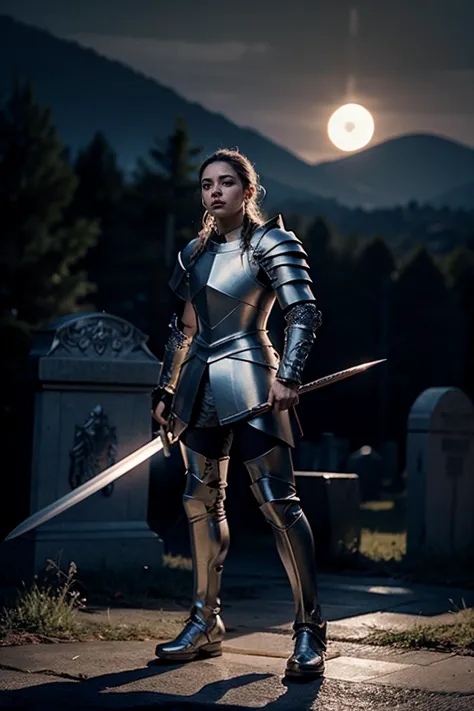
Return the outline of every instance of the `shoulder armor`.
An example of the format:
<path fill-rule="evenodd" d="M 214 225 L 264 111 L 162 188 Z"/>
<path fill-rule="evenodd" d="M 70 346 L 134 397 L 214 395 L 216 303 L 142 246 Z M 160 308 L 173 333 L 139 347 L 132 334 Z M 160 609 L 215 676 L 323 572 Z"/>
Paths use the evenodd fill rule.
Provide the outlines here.
<path fill-rule="evenodd" d="M 169 282 L 169 286 L 176 295 L 184 300 L 190 300 L 189 288 L 188 269 L 190 267 L 191 257 L 198 242 L 199 238 L 193 238 L 178 254 L 177 259 L 173 273 Z"/>
<path fill-rule="evenodd" d="M 315 300 L 311 288 L 312 280 L 309 273 L 310 269 L 307 259 L 307 254 L 302 243 L 293 232 L 289 232 L 279 226 L 269 230 L 259 237 L 255 245 L 251 245 L 254 257 L 270 279 L 271 286 L 275 291 L 280 305 L 285 308 L 296 302 Z"/>
<path fill-rule="evenodd" d="M 199 237 L 191 239 L 179 253 L 178 256 L 178 261 L 181 259 L 184 267 L 187 268 L 188 267 L 193 253 L 200 239 Z"/>

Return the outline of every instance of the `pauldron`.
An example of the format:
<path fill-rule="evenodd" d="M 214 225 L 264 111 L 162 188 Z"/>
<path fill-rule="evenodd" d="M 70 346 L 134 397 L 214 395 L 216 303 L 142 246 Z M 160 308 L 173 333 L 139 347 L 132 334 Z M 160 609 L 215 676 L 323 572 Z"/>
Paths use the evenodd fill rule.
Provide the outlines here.
<path fill-rule="evenodd" d="M 183 362 L 188 352 L 193 339 L 188 337 L 178 328 L 178 317 L 174 314 L 169 325 L 171 332 L 165 348 L 161 370 L 157 386 L 151 393 L 152 399 L 152 408 L 155 409 L 157 404 L 163 399 L 167 408 L 170 404 L 176 387 Z"/>
<path fill-rule="evenodd" d="M 322 323 L 322 315 L 314 302 L 304 302 L 295 305 L 287 310 L 285 314 L 286 323 L 284 348 L 276 377 L 280 381 L 301 384 L 304 367 L 316 337 L 316 332 Z"/>

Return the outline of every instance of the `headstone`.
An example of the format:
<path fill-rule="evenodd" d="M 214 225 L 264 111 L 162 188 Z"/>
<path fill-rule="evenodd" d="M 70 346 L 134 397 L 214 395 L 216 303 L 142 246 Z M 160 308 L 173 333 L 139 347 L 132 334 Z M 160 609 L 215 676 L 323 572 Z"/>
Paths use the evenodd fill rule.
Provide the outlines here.
<path fill-rule="evenodd" d="M 358 476 L 352 473 L 315 472 L 295 471 L 296 488 L 301 501 L 302 507 L 312 529 L 315 542 L 317 560 L 328 563 L 340 563 L 358 555 L 361 535 L 359 481 Z"/>
<path fill-rule="evenodd" d="M 348 440 L 336 436 L 332 433 L 323 433 L 321 436 L 321 455 L 318 470 L 326 472 L 343 472 L 345 467 L 345 462 L 349 453 L 349 444 Z"/>
<path fill-rule="evenodd" d="M 381 457 L 371 446 L 365 445 L 358 450 L 350 455 L 347 462 L 347 469 L 358 474 L 360 485 L 360 493 L 362 501 L 371 501 L 380 499 L 383 474 L 383 462 Z"/>
<path fill-rule="evenodd" d="M 414 557 L 429 556 L 438 559 L 469 556 L 474 555 L 474 407 L 469 398 L 459 389 L 447 387 L 438 387 L 425 390 L 414 403 L 409 414 L 407 446 L 408 508 L 407 554 Z"/>
<path fill-rule="evenodd" d="M 337 437 L 331 433 L 321 433 L 318 443 L 307 440 L 303 440 L 298 443 L 295 455 L 295 465 L 299 470 L 312 471 L 343 472 L 345 468 L 345 464 L 349 451 L 349 444 L 348 440 Z"/>
<path fill-rule="evenodd" d="M 31 464 L 30 479 L 24 486 L 27 515 L 45 507 L 146 443 L 151 437 L 150 391 L 156 383 L 160 364 L 147 347 L 145 335 L 125 320 L 103 313 L 67 315 L 37 333 L 30 354 L 30 374 L 34 395 L 34 420 L 32 433 L 25 432 L 25 445 L 31 437 Z M 161 539 L 147 525 L 149 478 L 149 462 L 145 462 L 110 485 L 65 512 L 17 539 L 2 544 L 2 559 L 8 558 L 10 577 L 27 576 L 43 570 L 47 559 L 59 559 L 63 568 L 73 559 L 80 572 L 112 569 L 116 571 L 137 571 L 145 566 L 161 566 L 163 547 Z"/>
<path fill-rule="evenodd" d="M 397 442 L 393 441 L 384 441 L 378 445 L 377 450 L 382 458 L 383 466 L 383 477 L 387 485 L 393 490 L 400 490 L 400 475 L 401 473 L 399 469 L 399 447 Z"/>

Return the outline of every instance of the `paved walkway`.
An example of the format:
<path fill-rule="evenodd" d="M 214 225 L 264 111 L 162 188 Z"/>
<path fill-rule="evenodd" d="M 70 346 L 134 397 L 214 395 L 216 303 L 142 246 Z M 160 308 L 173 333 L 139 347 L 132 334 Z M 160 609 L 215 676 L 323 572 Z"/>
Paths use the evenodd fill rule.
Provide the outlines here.
<path fill-rule="evenodd" d="M 185 665 L 165 666 L 157 664 L 153 654 L 156 640 L 144 642 L 97 642 L 0 648 L 0 707 L 35 710 L 105 708 L 118 709 L 152 708 L 161 709 L 243 709 L 264 708 L 273 711 L 323 711 L 387 711 L 392 708 L 401 711 L 474 711 L 474 658 L 431 652 L 405 652 L 366 645 L 362 642 L 372 628 L 405 627 L 416 623 L 452 619 L 447 611 L 463 604 L 474 604 L 474 591 L 404 584 L 392 580 L 346 576 L 324 575 L 319 580 L 325 615 L 330 621 L 327 673 L 325 681 L 297 684 L 283 681 L 285 661 L 292 648 L 291 625 L 293 610 L 290 591 L 284 575 L 276 574 L 266 578 L 266 587 L 260 588 L 261 574 L 254 578 L 250 568 L 244 579 L 228 571 L 226 586 L 229 594 L 224 594 L 225 619 L 229 632 L 222 657 Z M 152 622 L 159 617 L 156 609 L 125 610 L 115 609 L 109 612 L 111 623 Z M 170 604 L 170 610 L 159 613 L 177 625 L 184 613 Z M 255 599 L 242 599 L 229 593 L 241 586 Z M 104 611 L 98 611 L 88 619 L 103 620 Z"/>
<path fill-rule="evenodd" d="M 395 708 L 400 711 L 471 711 L 474 707 L 474 657 L 459 657 L 426 652 L 402 654 L 365 648 L 354 657 L 350 649 L 329 659 L 326 680 L 297 685 L 281 679 L 284 665 L 282 649 L 277 657 L 226 651 L 220 658 L 183 665 L 161 666 L 153 660 L 154 642 L 97 642 L 5 648 L 0 651 L 0 688 L 5 690 L 0 695 L 0 708 L 17 708 L 38 711 L 60 709 L 141 709 L 145 708 L 186 709 L 266 709 L 273 711 L 346 711 L 387 711 Z"/>

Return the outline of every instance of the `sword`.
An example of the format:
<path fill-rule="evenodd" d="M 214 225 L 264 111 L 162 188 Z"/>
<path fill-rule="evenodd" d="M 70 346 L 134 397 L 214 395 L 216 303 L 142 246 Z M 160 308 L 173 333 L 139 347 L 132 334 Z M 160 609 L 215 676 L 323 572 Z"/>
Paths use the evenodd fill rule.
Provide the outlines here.
<path fill-rule="evenodd" d="M 11 540 L 23 534 L 28 532 L 75 505 L 118 479 L 163 449 L 165 456 L 169 456 L 168 447 L 170 443 L 167 432 L 161 426 L 159 435 L 124 458 L 86 482 L 30 516 L 9 533 L 4 540 Z M 386 359 L 380 359 L 355 366 L 323 377 L 298 387 L 298 395 L 313 391 L 363 372 L 374 366 L 386 361 Z M 256 417 L 270 411 L 273 407 L 268 403 L 262 403 L 251 409 L 250 418 Z"/>

